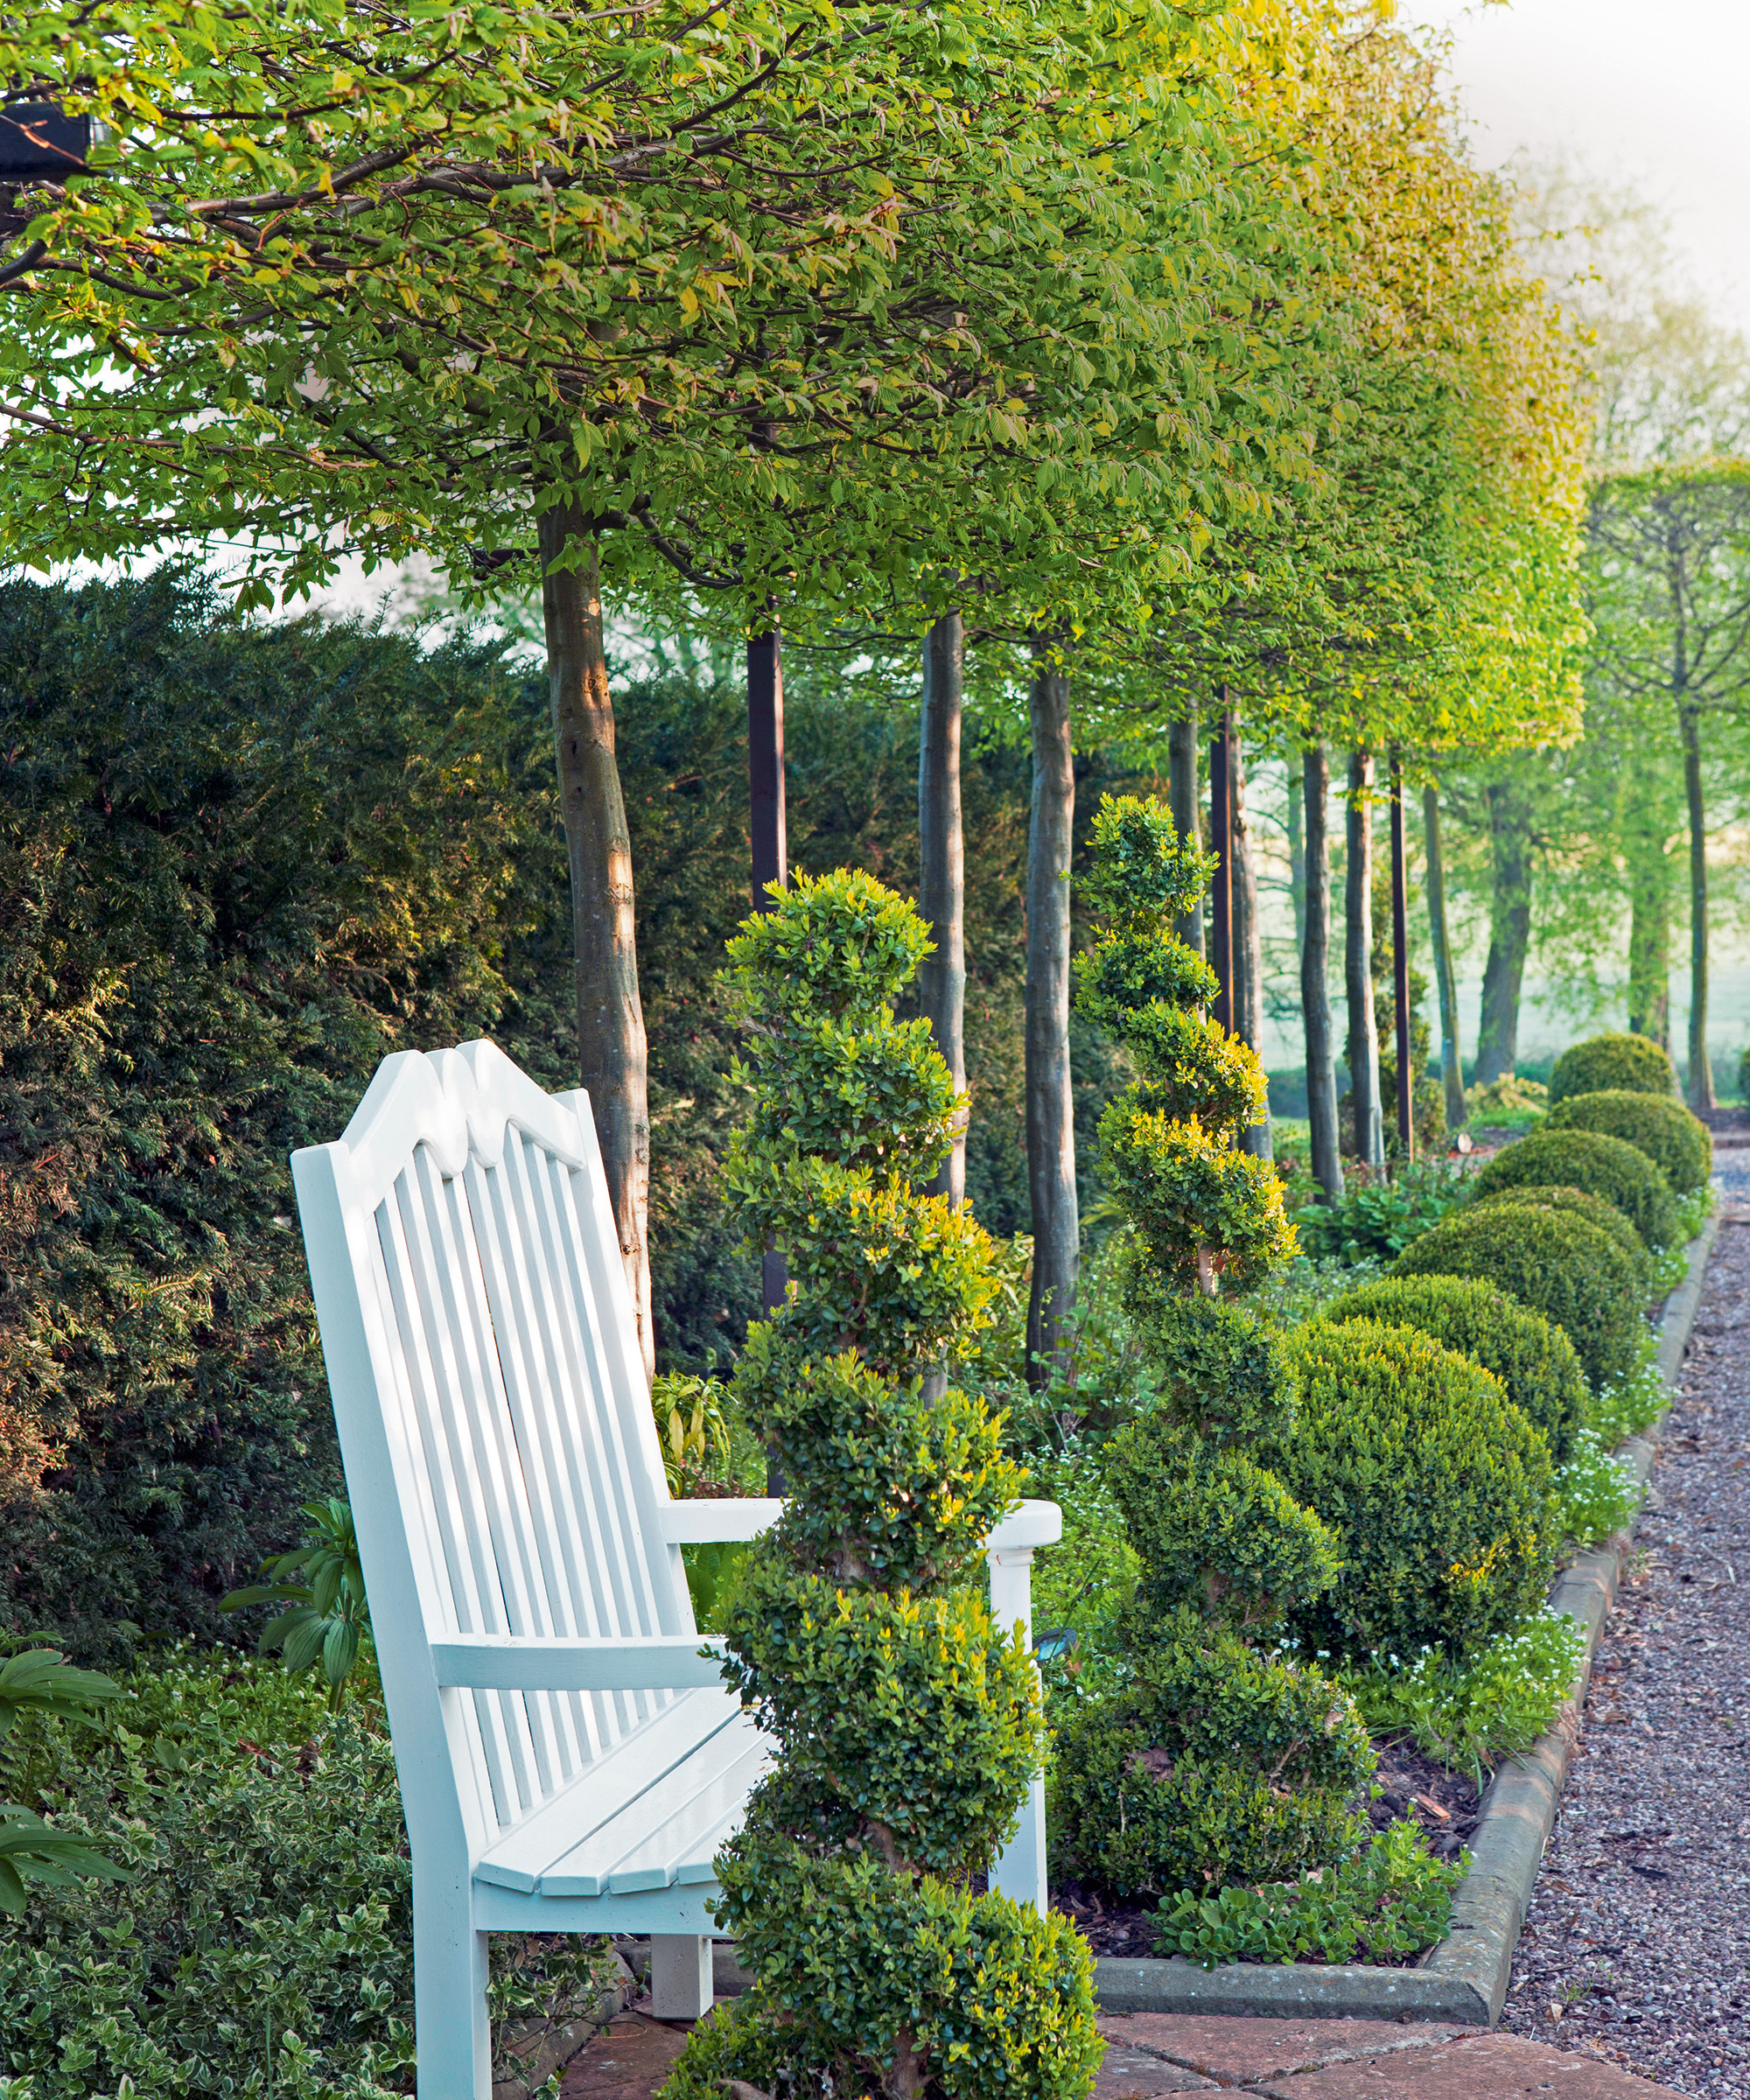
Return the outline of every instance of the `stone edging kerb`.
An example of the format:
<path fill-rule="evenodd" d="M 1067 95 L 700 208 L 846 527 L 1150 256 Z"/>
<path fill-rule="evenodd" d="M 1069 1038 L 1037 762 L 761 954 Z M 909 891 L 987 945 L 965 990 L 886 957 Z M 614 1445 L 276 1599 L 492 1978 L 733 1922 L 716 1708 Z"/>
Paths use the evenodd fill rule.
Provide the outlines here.
<path fill-rule="evenodd" d="M 1524 1757 L 1501 1767 L 1488 1790 L 1470 1845 L 1472 1869 L 1454 1896 L 1451 1933 L 1414 1968 L 1231 1964 L 1208 1971 L 1183 1959 L 1099 1958 L 1096 1964 L 1096 1992 L 1104 2012 L 1393 2018 L 1493 2026 L 1505 1999 L 1512 1958 L 1571 1764 L 1593 1658 L 1631 1544 L 1632 1526 L 1603 1546 L 1578 1554 L 1551 1589 L 1551 1606 L 1578 1621 L 1586 1639 L 1577 1684 L 1554 1726 Z M 1698 1306 L 1704 1271 L 1720 1222 L 1717 1211 L 1690 1246 L 1686 1278 L 1666 1302 L 1656 1362 L 1672 1393 Z M 1644 1494 L 1659 1447 L 1660 1421 L 1620 1446 L 1615 1455 L 1631 1467 L 1639 1500 Z"/>

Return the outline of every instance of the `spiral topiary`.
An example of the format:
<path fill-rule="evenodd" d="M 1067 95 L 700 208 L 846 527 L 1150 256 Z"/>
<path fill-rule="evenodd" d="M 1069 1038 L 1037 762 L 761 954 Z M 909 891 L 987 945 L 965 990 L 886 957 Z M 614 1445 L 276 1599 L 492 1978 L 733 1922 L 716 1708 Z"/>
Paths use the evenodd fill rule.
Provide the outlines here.
<path fill-rule="evenodd" d="M 1342 1560 L 1342 1580 L 1327 1592 L 1296 1600 L 1289 1621 L 1312 1647 L 1360 1661 L 1382 1652 L 1407 1661 L 1432 1644 L 1460 1659 L 1518 1624 L 1541 1606 L 1552 1572 L 1558 1541 L 1550 1515 L 1550 1459 L 1547 1441 L 1482 1366 L 1410 1327 L 1358 1320 L 1341 1324 L 1312 1320 L 1289 1339 L 1301 1396 L 1295 1435 L 1274 1460 L 1284 1486 L 1328 1527 Z"/>
<path fill-rule="evenodd" d="M 1129 1214 L 1122 1281 L 1126 1303 L 1161 1382 L 1160 1404 L 1114 1438 L 1106 1468 L 1143 1568 L 1118 1629 L 1130 1665 L 1122 1691 L 1074 1709 L 1060 1731 L 1054 1798 L 1054 1832 L 1069 1862 L 1128 1895 L 1279 1878 L 1334 1859 L 1356 1834 L 1355 1804 L 1374 1767 L 1366 1730 L 1352 1704 L 1322 1672 L 1284 1658 L 1275 1644 L 1291 1600 L 1329 1590 L 1339 1572 L 1331 1535 L 1256 1455 L 1292 1434 L 1297 1393 L 1279 1337 L 1234 1298 L 1283 1262 L 1295 1245 L 1273 1169 L 1235 1146 L 1264 1103 L 1264 1080 L 1253 1052 L 1191 1008 L 1214 992 L 1214 974 L 1171 931 L 1207 882 L 1211 864 L 1153 801 L 1107 799 L 1096 817 L 1092 891 L 1103 930 L 1079 967 L 1079 1003 L 1130 1049 L 1140 1078 L 1102 1119 L 1105 1176 Z"/>
<path fill-rule="evenodd" d="M 1384 1278 L 1347 1292 L 1326 1307 L 1323 1317 L 1334 1326 L 1361 1320 L 1417 1329 L 1446 1348 L 1466 1356 L 1496 1376 L 1509 1400 L 1544 1433 L 1557 1464 L 1564 1461 L 1585 1420 L 1589 1390 L 1578 1355 L 1564 1331 L 1488 1280 L 1466 1277 L 1429 1275 Z"/>
<path fill-rule="evenodd" d="M 738 1219 L 755 1245 L 776 1236 L 789 1261 L 790 1294 L 780 1312 L 752 1330 L 734 1383 L 792 1488 L 779 1523 L 752 1544 L 727 1627 L 727 1676 L 780 1748 L 718 1862 L 718 1916 L 757 1981 L 732 2012 L 695 2030 L 667 2088 L 673 2100 L 714 2100 L 727 2080 L 800 2096 L 869 2095 L 896 2100 L 1083 2100 L 1098 2060 L 1088 1949 L 1066 1920 L 969 1886 L 1011 1832 L 1043 1749 L 1037 1677 L 1022 1641 L 993 1625 L 980 1585 L 983 1536 L 1016 1502 L 1022 1482 L 985 1405 L 957 1390 L 927 1400 L 922 1375 L 965 1354 L 995 1293 L 990 1242 L 969 1213 L 918 1192 L 945 1156 L 956 1097 L 926 1021 L 896 1022 L 891 1003 L 928 949 L 928 930 L 908 905 L 864 873 L 847 871 L 796 886 L 732 941 L 728 986 L 752 1032 L 755 1113 L 730 1150 L 724 1175 Z"/>
<path fill-rule="evenodd" d="M 1530 1184 L 1480 1194 L 1474 1200 L 1479 1208 L 1505 1202 L 1578 1215 L 1606 1233 L 1620 1248 L 1631 1264 L 1643 1300 L 1650 1298 L 1656 1279 L 1652 1256 L 1631 1221 L 1605 1198 L 1572 1186 Z"/>
<path fill-rule="evenodd" d="M 1588 1093 L 1569 1098 L 1550 1112 L 1547 1126 L 1551 1130 L 1578 1129 L 1628 1142 L 1647 1155 L 1680 1195 L 1704 1186 L 1712 1170 L 1712 1136 L 1706 1125 L 1676 1099 L 1620 1088 Z"/>
<path fill-rule="evenodd" d="M 1670 1246 L 1678 1229 L 1678 1207 L 1668 1180 L 1642 1151 L 1621 1139 L 1580 1130 L 1543 1130 L 1504 1148 L 1479 1172 L 1473 1185 L 1478 1197 L 1491 1197 L 1523 1187 L 1569 1186 L 1595 1194 L 1610 1202 L 1630 1221 L 1648 1250 Z"/>
<path fill-rule="evenodd" d="M 1676 1096 L 1676 1077 L 1668 1053 L 1648 1039 L 1634 1033 L 1606 1032 L 1571 1046 L 1556 1059 L 1549 1081 L 1548 1099 L 1551 1107 L 1570 1097 L 1606 1089 L 1630 1090 L 1657 1096 Z"/>
<path fill-rule="evenodd" d="M 1646 1327 L 1635 1272 L 1613 1239 L 1581 1217 L 1553 1210 L 1505 1202 L 1472 1208 L 1449 1215 L 1407 1247 L 1394 1267 L 1396 1275 L 1458 1274 L 1493 1282 L 1564 1329 L 1595 1390 L 1620 1381 L 1635 1368 Z"/>

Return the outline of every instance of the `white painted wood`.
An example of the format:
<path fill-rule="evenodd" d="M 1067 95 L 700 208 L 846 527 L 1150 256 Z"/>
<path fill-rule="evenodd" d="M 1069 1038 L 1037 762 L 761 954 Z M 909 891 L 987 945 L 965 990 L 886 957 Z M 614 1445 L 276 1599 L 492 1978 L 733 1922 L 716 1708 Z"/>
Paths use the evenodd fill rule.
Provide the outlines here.
<path fill-rule="evenodd" d="M 1031 1567 L 1036 1544 L 1054 1544 L 1061 1536 L 1061 1513 L 1054 1504 L 1029 1502 L 993 1530 L 987 1551 L 992 1617 L 1001 1629 L 1017 1628 L 1025 1645 L 1031 1650 Z M 1017 1833 L 1000 1852 L 990 1874 L 990 1886 L 1018 1902 L 1032 1904 L 1043 1916 L 1048 1908 L 1043 1774 L 1034 1775 L 1021 1809 Z"/>
<path fill-rule="evenodd" d="M 416 2036 L 420 2100 L 489 2100 L 485 1990 L 487 1931 L 650 1932 L 665 2017 L 696 2017 L 709 2007 L 711 1864 L 771 1753 L 722 1680 L 717 1648 L 698 1637 L 685 1584 L 682 1545 L 753 1538 L 782 1512 L 775 1499 L 670 1500 L 590 1107 L 581 1090 L 548 1097 L 489 1042 L 386 1059 L 340 1140 L 294 1154 L 293 1168 L 338 1429 L 368 1593 L 413 1858 Z M 1027 1622 L 1032 1550 L 1060 1535 L 1054 1507 L 1027 1502 L 991 1534 L 992 1601 L 1000 1620 Z M 1028 1821 L 1000 1863 L 1001 1886 L 1025 1900 L 1044 1901 L 1044 1834 L 1036 1794 Z"/>

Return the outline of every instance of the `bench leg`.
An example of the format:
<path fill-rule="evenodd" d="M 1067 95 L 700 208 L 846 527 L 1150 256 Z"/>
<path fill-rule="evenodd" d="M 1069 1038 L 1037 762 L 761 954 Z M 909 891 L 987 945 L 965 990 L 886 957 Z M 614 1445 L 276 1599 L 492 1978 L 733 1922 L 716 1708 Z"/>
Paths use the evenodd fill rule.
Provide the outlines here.
<path fill-rule="evenodd" d="M 491 2036 L 487 2009 L 487 1935 L 470 1929 L 466 1883 L 458 1904 L 453 1887 L 429 1887 L 423 1893 L 416 1866 L 415 1879 L 415 2018 L 417 2100 L 492 2100 Z"/>
<path fill-rule="evenodd" d="M 653 1935 L 651 1941 L 651 1974 L 652 2012 L 656 2019 L 698 2020 L 711 2009 L 714 1997 L 711 1937 L 690 1935 Z"/>

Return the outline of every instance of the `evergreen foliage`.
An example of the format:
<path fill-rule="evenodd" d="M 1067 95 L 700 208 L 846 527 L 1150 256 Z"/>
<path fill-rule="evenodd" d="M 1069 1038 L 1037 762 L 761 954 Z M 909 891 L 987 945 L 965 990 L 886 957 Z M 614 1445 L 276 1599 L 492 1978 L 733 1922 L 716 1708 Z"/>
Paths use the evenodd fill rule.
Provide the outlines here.
<path fill-rule="evenodd" d="M 1564 1329 L 1595 1390 L 1624 1378 L 1634 1368 L 1645 1329 L 1634 1269 L 1613 1240 L 1585 1219 L 1564 1212 L 1503 1202 L 1469 1208 L 1447 1219 L 1411 1244 L 1397 1260 L 1396 1275 L 1465 1275 L 1492 1282 Z"/>
<path fill-rule="evenodd" d="M 1553 1107 L 1570 1097 L 1606 1090 L 1634 1091 L 1676 1098 L 1677 1089 L 1676 1074 L 1668 1053 L 1658 1044 L 1638 1033 L 1606 1032 L 1569 1046 L 1556 1058 L 1548 1083 L 1550 1105 Z"/>
<path fill-rule="evenodd" d="M 1361 1319 L 1337 1324 L 1314 1320 L 1294 1333 L 1290 1348 L 1301 1393 L 1294 1434 L 1273 1460 L 1288 1490 L 1315 1512 L 1332 1534 L 1342 1564 L 1341 1581 L 1321 1594 L 1296 1600 L 1289 1620 L 1305 1643 L 1354 1662 L 1389 1653 L 1408 1661 L 1431 1644 L 1460 1659 L 1517 1625 L 1541 1604 L 1552 1572 L 1557 1540 L 1550 1520 L 1550 1457 L 1545 1437 L 1511 1402 L 1491 1372 L 1415 1328 Z"/>
<path fill-rule="evenodd" d="M 1496 1190 L 1475 1199 L 1480 1207 L 1504 1202 L 1561 1212 L 1581 1217 L 1609 1236 L 1631 1264 L 1643 1303 L 1650 1300 L 1656 1288 L 1656 1268 L 1652 1256 L 1631 1221 L 1605 1198 L 1585 1190 L 1568 1186 L 1530 1184 Z"/>
<path fill-rule="evenodd" d="M 1668 1179 L 1639 1148 L 1620 1138 L 1592 1131 L 1575 1130 L 1540 1130 L 1502 1150 L 1476 1176 L 1474 1186 L 1479 1200 L 1524 1187 L 1566 1186 L 1593 1194 L 1607 1200 L 1632 1222 L 1648 1249 L 1654 1251 L 1671 1244 L 1678 1231 L 1678 1208 Z"/>
<path fill-rule="evenodd" d="M 1621 1139 L 1646 1154 L 1680 1196 L 1705 1186 L 1712 1167 L 1712 1137 L 1706 1124 L 1676 1099 L 1620 1088 L 1572 1096 L 1550 1110 L 1548 1125 L 1550 1130 L 1583 1130 Z"/>
<path fill-rule="evenodd" d="M 791 1292 L 782 1309 L 752 1329 L 734 1382 L 792 1488 L 780 1522 L 752 1546 L 726 1625 L 729 1678 L 781 1747 L 718 1861 L 718 1915 L 759 1980 L 731 2022 L 701 2031 L 676 2068 L 671 2095 L 714 2094 L 726 2077 L 760 2084 L 780 2057 L 794 2091 L 1082 2100 L 1098 2058 L 1088 1952 L 1066 1921 L 967 1886 L 1009 1834 L 1043 1749 L 1037 1677 L 1024 1643 L 994 1626 L 978 1587 L 983 1536 L 1015 1502 L 1022 1480 L 984 1404 L 957 1390 L 927 1399 L 923 1374 L 970 1351 L 996 1290 L 990 1240 L 969 1213 L 920 1193 L 946 1152 L 955 1092 L 924 1022 L 896 1022 L 892 1004 L 928 948 L 928 930 L 906 902 L 862 872 L 796 880 L 730 943 L 732 1001 L 747 1028 L 757 1106 L 724 1162 L 735 1214 L 754 1246 L 774 1236 L 788 1259 Z"/>
<path fill-rule="evenodd" d="M 1053 1827 L 1081 1869 L 1129 1894 L 1273 1880 L 1334 1860 L 1355 1837 L 1354 1807 L 1375 1761 L 1359 1717 L 1321 1671 L 1285 1661 L 1274 1643 L 1292 1604 L 1330 1589 L 1340 1568 L 1332 1535 L 1263 1461 L 1295 1432 L 1296 1385 L 1278 1335 L 1236 1299 L 1294 1250 L 1273 1171 L 1235 1146 L 1262 1101 L 1262 1075 L 1249 1047 L 1188 1009 L 1212 990 L 1210 972 L 1171 929 L 1208 882 L 1211 862 L 1154 802 L 1106 799 L 1096 818 L 1093 893 L 1103 930 L 1079 967 L 1079 998 L 1130 1049 L 1140 1078 L 1102 1119 L 1108 1180 L 1131 1218 L 1124 1256 L 1124 1300 L 1159 1383 L 1159 1403 L 1113 1439 L 1107 1472 L 1142 1564 L 1134 1596 L 1118 1621 L 1128 1667 L 1120 1690 L 1074 1710 L 1060 1733 Z"/>
<path fill-rule="evenodd" d="M 1357 1320 L 1416 1328 L 1443 1346 L 1471 1359 L 1498 1379 L 1508 1399 L 1544 1433 L 1556 1463 L 1565 1460 L 1585 1418 L 1589 1390 L 1572 1344 L 1562 1330 L 1491 1282 L 1478 1278 L 1430 1275 L 1380 1278 L 1342 1295 L 1326 1307 L 1323 1317 L 1334 1325 Z"/>

